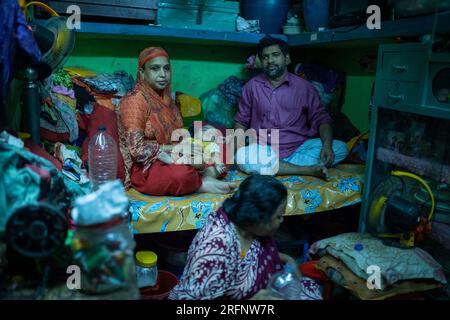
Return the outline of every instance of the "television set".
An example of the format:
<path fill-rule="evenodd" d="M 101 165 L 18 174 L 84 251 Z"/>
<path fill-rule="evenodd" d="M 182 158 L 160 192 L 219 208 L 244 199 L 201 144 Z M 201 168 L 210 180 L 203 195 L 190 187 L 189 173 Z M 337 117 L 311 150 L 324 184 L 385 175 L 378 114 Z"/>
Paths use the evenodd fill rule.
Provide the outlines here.
<path fill-rule="evenodd" d="M 329 5 L 330 10 L 329 17 L 329 22 L 328 24 L 330 28 L 334 28 L 338 27 L 356 25 L 362 24 L 366 22 L 369 16 L 366 12 L 368 7 L 371 5 L 378 5 L 381 10 L 381 14 L 382 20 L 389 16 L 389 9 L 387 4 L 387 0 L 330 0 Z"/>

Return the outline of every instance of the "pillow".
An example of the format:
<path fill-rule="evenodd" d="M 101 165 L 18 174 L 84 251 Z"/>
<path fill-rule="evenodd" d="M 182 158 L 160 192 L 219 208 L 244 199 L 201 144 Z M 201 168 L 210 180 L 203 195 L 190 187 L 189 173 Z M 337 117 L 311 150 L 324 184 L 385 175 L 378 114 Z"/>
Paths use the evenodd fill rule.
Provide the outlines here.
<path fill-rule="evenodd" d="M 329 255 L 325 255 L 319 260 L 316 268 L 326 273 L 328 277 L 335 283 L 349 290 L 354 295 L 360 299 L 365 300 L 381 300 L 400 295 L 425 291 L 441 288 L 443 285 L 433 280 L 417 280 L 413 281 L 409 280 L 399 282 L 382 290 L 372 290 L 367 287 L 366 281 L 358 277 L 341 261 Z"/>
<path fill-rule="evenodd" d="M 354 274 L 363 279 L 367 279 L 370 275 L 366 271 L 370 265 L 379 267 L 381 274 L 381 284 L 382 288 L 386 286 L 391 285 L 401 280 L 420 279 L 433 279 L 443 284 L 447 283 L 443 268 L 425 251 L 417 247 L 407 249 L 403 249 L 384 245 L 382 240 L 366 233 L 347 233 L 321 240 L 313 244 L 310 249 L 310 254 L 318 254 L 319 256 L 330 255 L 342 261 Z M 363 245 L 361 250 L 356 250 L 355 244 Z"/>

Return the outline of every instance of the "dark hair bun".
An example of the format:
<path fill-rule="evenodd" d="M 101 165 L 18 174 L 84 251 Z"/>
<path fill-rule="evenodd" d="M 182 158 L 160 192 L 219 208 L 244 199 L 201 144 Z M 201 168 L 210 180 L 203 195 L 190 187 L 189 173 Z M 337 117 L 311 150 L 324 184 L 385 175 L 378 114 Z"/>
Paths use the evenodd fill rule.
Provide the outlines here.
<path fill-rule="evenodd" d="M 287 189 L 281 182 L 272 176 L 256 175 L 251 175 L 244 180 L 235 194 L 224 202 L 223 207 L 231 221 L 239 225 L 251 225 L 269 221 L 270 219 L 287 196 Z"/>

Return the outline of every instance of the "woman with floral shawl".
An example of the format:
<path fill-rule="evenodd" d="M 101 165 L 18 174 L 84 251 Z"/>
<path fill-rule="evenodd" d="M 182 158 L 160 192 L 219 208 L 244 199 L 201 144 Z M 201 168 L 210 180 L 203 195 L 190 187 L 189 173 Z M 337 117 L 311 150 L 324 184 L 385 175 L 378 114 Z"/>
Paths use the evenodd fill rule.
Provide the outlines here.
<path fill-rule="evenodd" d="M 266 288 L 272 275 L 282 269 L 282 263 L 296 264 L 293 258 L 278 252 L 276 245 L 272 236 L 281 224 L 286 207 L 287 199 L 287 190 L 281 182 L 270 176 L 253 175 L 244 180 L 235 194 L 224 202 L 222 207 L 215 213 L 210 215 L 204 225 L 197 233 L 189 249 L 187 262 L 179 284 L 173 288 L 168 299 L 180 300 L 245 299 L 268 299 L 277 298 Z M 320 289 L 312 279 L 302 277 L 301 282 L 302 289 L 298 299 L 307 300 L 316 300 L 321 299 Z"/>

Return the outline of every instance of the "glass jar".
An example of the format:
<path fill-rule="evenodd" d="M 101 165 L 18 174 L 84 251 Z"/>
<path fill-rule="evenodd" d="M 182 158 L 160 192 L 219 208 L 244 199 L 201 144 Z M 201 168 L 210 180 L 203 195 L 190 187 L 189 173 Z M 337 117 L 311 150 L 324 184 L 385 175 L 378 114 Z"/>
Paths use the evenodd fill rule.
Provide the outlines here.
<path fill-rule="evenodd" d="M 155 285 L 157 281 L 158 270 L 157 269 L 157 256 L 154 252 L 150 251 L 140 251 L 136 253 L 136 264 L 137 282 L 139 288 L 150 287 Z"/>
<path fill-rule="evenodd" d="M 80 226 L 76 227 L 72 241 L 72 247 L 75 263 L 81 268 L 81 291 L 85 293 L 94 294 L 103 294 L 116 292 L 115 297 L 122 299 L 139 299 L 139 291 L 137 286 L 135 268 L 134 254 L 135 242 L 129 228 L 127 218 L 118 218 L 105 223 L 88 226 Z"/>

